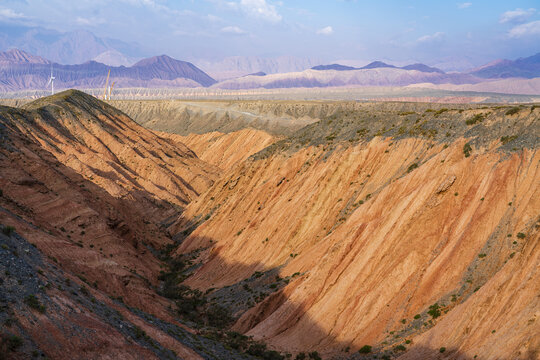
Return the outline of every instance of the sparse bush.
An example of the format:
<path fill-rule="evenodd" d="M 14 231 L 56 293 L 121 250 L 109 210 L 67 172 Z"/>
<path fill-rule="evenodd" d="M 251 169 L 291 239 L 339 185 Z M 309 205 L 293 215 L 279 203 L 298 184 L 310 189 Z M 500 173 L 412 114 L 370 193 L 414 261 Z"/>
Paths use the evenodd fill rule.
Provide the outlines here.
<path fill-rule="evenodd" d="M 412 171 L 417 168 L 418 168 L 418 164 L 416 163 L 411 164 L 408 168 L 407 171 L 407 173 L 413 172 Z"/>
<path fill-rule="evenodd" d="M 25 303 L 30 307 L 36 310 L 41 313 L 44 313 L 45 311 L 45 306 L 40 303 L 38 299 L 35 295 L 31 294 L 32 295 L 28 295 L 25 299 Z"/>
<path fill-rule="evenodd" d="M 273 350 L 268 350 L 263 353 L 262 358 L 265 360 L 283 360 L 286 358 L 278 352 Z"/>
<path fill-rule="evenodd" d="M 322 359 L 318 353 L 319 352 L 316 351 L 309 353 L 309 359 L 316 360 L 322 360 Z"/>
<path fill-rule="evenodd" d="M 441 108 L 441 109 L 435 112 L 434 114 L 436 117 L 445 112 L 449 111 L 449 109 L 445 108 Z"/>
<path fill-rule="evenodd" d="M 420 319 L 421 315 L 420 314 L 416 314 L 414 317 L 414 319 Z"/>
<path fill-rule="evenodd" d="M 138 326 L 134 326 L 133 329 L 135 338 L 139 339 L 143 339 L 147 337 L 147 335 L 144 330 L 140 329 Z"/>
<path fill-rule="evenodd" d="M 359 349 L 358 352 L 362 354 L 366 354 L 371 353 L 372 349 L 372 346 L 370 345 L 365 345 Z"/>
<path fill-rule="evenodd" d="M 266 350 L 266 345 L 262 343 L 255 343 L 250 345 L 246 352 L 247 353 L 250 355 L 261 357 L 263 357 L 262 356 Z"/>
<path fill-rule="evenodd" d="M 483 122 L 485 118 L 484 114 L 477 114 L 472 117 L 466 120 L 466 125 L 474 125 L 474 124 Z"/>
<path fill-rule="evenodd" d="M 440 309 L 440 307 L 438 303 L 435 303 L 429 307 L 429 309 L 427 313 L 434 319 L 438 318 L 441 314 Z"/>
<path fill-rule="evenodd" d="M 470 143 L 467 142 L 464 146 L 463 148 L 463 152 L 465 156 L 465 157 L 469 157 L 470 155 L 471 150 L 472 152 L 472 148 L 470 144 Z"/>
<path fill-rule="evenodd" d="M 306 358 L 306 354 L 302 352 L 301 352 L 297 354 L 295 358 L 295 360 L 305 360 Z"/>
<path fill-rule="evenodd" d="M 500 139 L 501 143 L 504 145 L 517 139 L 517 135 L 513 135 L 515 136 L 502 136 Z"/>
<path fill-rule="evenodd" d="M 210 307 L 206 312 L 207 318 L 208 316 L 208 321 L 209 325 L 218 328 L 223 328 L 233 322 L 233 318 L 230 313 L 228 309 L 220 305 L 215 305 Z"/>
<path fill-rule="evenodd" d="M 517 234 L 517 237 L 520 239 L 524 239 L 526 236 L 524 233 L 520 232 Z"/>
<path fill-rule="evenodd" d="M 15 229 L 13 226 L 4 226 L 2 230 L 2 233 L 7 236 L 11 236 Z"/>
<path fill-rule="evenodd" d="M 394 352 L 403 351 L 407 350 L 406 349 L 406 347 L 405 346 L 400 344 L 400 345 L 395 346 L 394 348 Z"/>
<path fill-rule="evenodd" d="M 518 107 L 513 107 L 511 108 L 505 112 L 505 115 L 513 115 L 517 114 L 520 110 L 520 108 Z"/>
<path fill-rule="evenodd" d="M 441 352 L 439 353 L 443 353 L 447 350 L 446 349 L 445 347 L 441 347 L 439 351 Z"/>
<path fill-rule="evenodd" d="M 6 339 L 7 350 L 12 352 L 17 350 L 17 349 L 23 345 L 23 340 L 21 337 L 14 335 L 10 336 Z"/>

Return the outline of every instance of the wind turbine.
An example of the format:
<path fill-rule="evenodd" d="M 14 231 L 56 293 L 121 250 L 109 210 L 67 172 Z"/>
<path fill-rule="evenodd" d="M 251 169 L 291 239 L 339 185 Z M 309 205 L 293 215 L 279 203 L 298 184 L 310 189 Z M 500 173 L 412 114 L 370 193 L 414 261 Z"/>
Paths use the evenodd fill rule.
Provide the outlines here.
<path fill-rule="evenodd" d="M 55 77 L 53 75 L 53 67 L 51 63 L 51 74 L 48 82 L 46 86 L 49 86 L 50 83 L 51 87 L 51 95 L 54 95 L 54 83 Z"/>

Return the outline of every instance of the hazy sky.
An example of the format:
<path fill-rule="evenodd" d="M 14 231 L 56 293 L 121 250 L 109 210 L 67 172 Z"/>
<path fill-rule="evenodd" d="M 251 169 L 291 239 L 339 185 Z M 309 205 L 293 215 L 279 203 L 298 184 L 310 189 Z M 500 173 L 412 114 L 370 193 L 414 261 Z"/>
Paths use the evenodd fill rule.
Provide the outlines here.
<path fill-rule="evenodd" d="M 461 2 L 432 0 L 427 1 L 297 0 L 21 0 L 0 0 L 0 22 L 18 23 L 63 31 L 82 29 L 88 30 L 99 36 L 137 42 L 154 54 L 165 53 L 181 59 L 219 59 L 226 56 L 239 55 L 269 56 L 290 55 L 328 60 L 353 59 L 365 61 L 379 59 L 392 60 L 397 62 L 415 60 L 433 64 L 461 59 L 477 64 L 499 58 L 515 58 L 540 53 L 540 1 L 498 0 Z"/>

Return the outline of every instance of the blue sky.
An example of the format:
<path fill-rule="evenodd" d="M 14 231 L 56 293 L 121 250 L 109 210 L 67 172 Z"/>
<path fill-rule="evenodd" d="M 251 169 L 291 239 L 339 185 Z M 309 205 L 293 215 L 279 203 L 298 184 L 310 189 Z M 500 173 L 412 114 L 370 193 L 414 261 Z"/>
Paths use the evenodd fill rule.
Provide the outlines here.
<path fill-rule="evenodd" d="M 165 53 L 180 59 L 218 59 L 232 55 L 273 56 L 288 55 L 326 60 L 356 60 L 360 62 L 379 59 L 400 62 L 422 61 L 431 65 L 461 61 L 476 65 L 498 58 L 514 58 L 531 55 L 540 51 L 540 1 L 534 1 L 407 1 L 315 0 L 79 0 L 0 0 L 0 23 L 20 24 L 64 31 L 80 29 L 88 30 L 99 36 L 139 43 L 151 53 L 158 54 Z"/>

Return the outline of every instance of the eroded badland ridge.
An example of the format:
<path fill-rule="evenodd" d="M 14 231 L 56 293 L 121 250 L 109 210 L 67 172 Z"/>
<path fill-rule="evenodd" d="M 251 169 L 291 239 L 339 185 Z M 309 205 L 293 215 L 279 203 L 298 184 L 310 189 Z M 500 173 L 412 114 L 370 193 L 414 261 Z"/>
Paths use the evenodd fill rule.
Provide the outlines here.
<path fill-rule="evenodd" d="M 2 223 L 0 289 L 2 351 L 11 359 L 43 354 L 50 358 L 90 358 L 281 359 L 291 353 L 291 358 L 332 358 L 535 359 L 540 355 L 539 295 L 540 165 L 540 107 L 536 105 L 504 106 L 392 103 L 254 101 L 220 102 L 113 101 L 115 108 L 82 93 L 69 91 L 17 107 L 0 107 L 0 218 Z"/>

